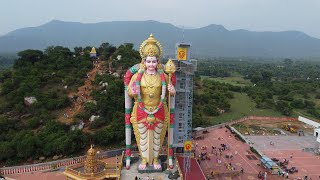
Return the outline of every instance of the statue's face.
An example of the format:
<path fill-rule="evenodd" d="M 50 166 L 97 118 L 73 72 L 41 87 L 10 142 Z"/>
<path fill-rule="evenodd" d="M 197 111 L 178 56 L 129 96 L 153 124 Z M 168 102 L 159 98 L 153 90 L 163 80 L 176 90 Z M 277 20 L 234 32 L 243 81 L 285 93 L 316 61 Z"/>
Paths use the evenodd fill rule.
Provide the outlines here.
<path fill-rule="evenodd" d="M 158 62 L 157 58 L 156 57 L 152 57 L 148 56 L 145 61 L 145 63 L 147 70 L 152 71 L 156 70 L 156 69 Z"/>

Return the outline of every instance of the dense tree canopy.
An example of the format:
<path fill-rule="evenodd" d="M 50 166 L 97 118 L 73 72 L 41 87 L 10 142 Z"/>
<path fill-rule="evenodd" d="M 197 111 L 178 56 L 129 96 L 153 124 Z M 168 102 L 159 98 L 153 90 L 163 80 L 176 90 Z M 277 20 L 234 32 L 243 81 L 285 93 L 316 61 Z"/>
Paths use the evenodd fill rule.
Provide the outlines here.
<path fill-rule="evenodd" d="M 36 50 L 26 50 L 18 53 L 18 58 L 11 69 L 0 70 L 0 161 L 9 165 L 14 164 L 30 159 L 35 160 L 42 156 L 51 157 L 55 155 L 71 155 L 80 152 L 91 142 L 104 147 L 114 146 L 114 141 L 124 146 L 124 113 L 123 106 L 124 102 L 123 83 L 122 77 L 117 77 L 107 73 L 97 75 L 93 83 L 94 88 L 91 95 L 95 101 L 84 104 L 84 110 L 77 115 L 74 124 L 87 120 L 93 115 L 100 116 L 88 127 L 91 134 L 87 134 L 79 130 L 71 130 L 71 126 L 57 122 L 56 114 L 62 109 L 70 106 L 72 101 L 68 97 L 68 92 L 77 91 L 77 88 L 84 84 L 84 78 L 87 72 L 93 68 L 92 60 L 89 56 L 92 47 L 75 47 L 73 51 L 68 48 L 60 46 L 49 46 L 44 51 Z M 287 116 L 291 116 L 297 109 L 315 118 L 320 118 L 319 106 L 320 92 L 320 64 L 315 62 L 294 61 L 290 59 L 270 62 L 249 61 L 236 59 L 220 59 L 222 60 L 198 61 L 198 71 L 194 79 L 193 126 L 207 126 L 212 124 L 210 118 L 224 115 L 232 110 L 230 101 L 234 98 L 235 93 L 246 93 L 255 104 L 257 108 L 266 109 L 273 109 Z M 107 61 L 107 64 L 112 64 L 113 70 L 123 74 L 127 68 L 140 62 L 140 56 L 131 43 L 124 44 L 116 47 L 106 42 L 96 48 L 101 60 Z M 239 76 L 253 83 L 253 84 L 240 86 L 215 81 L 209 78 Z M 29 106 L 24 105 L 24 97 L 35 97 L 37 102 Z M 109 84 L 102 87 L 101 82 Z"/>
<path fill-rule="evenodd" d="M 18 58 L 15 62 L 12 69 L 6 69 L 0 72 L 1 81 L 0 112 L 0 161 L 6 161 L 10 164 L 14 164 L 22 160 L 31 158 L 36 159 L 42 156 L 66 155 L 78 152 L 84 148 L 87 144 L 88 135 L 80 131 L 70 131 L 70 127 L 56 122 L 54 112 L 70 105 L 70 101 L 67 95 L 67 91 L 64 87 L 66 84 L 72 91 L 84 83 L 83 79 L 88 71 L 92 68 L 92 64 L 88 55 L 78 56 L 67 48 L 60 46 L 51 46 L 46 48 L 43 52 L 39 50 L 26 50 L 18 53 Z M 24 103 L 24 97 L 35 97 L 37 102 L 27 107 Z"/>

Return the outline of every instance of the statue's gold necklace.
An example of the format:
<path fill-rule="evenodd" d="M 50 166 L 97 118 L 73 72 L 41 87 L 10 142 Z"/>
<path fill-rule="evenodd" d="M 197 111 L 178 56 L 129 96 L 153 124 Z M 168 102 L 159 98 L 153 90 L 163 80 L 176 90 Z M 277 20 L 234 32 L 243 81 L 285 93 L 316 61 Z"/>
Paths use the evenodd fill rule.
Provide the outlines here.
<path fill-rule="evenodd" d="M 143 110 L 144 112 L 148 114 L 148 117 L 153 117 L 155 113 L 157 113 L 163 106 L 165 101 L 166 89 L 167 83 L 166 85 L 165 76 L 163 70 L 159 70 L 158 69 L 157 74 L 159 74 L 161 82 L 161 91 L 160 102 L 155 110 L 151 111 L 147 110 L 144 105 L 141 95 L 141 93 L 138 93 L 138 104 L 139 108 Z M 140 89 L 140 84 L 145 71 L 143 70 L 145 69 L 139 69 L 137 78 L 135 84 L 136 82 L 136 86 Z M 146 83 L 147 85 L 147 82 Z"/>
<path fill-rule="evenodd" d="M 158 81 L 159 81 L 159 77 L 157 73 L 153 75 L 150 75 L 146 73 L 144 73 L 144 80 L 146 84 L 147 89 L 149 94 L 149 97 L 152 98 L 154 97 L 154 93 L 156 90 L 155 86 Z"/>

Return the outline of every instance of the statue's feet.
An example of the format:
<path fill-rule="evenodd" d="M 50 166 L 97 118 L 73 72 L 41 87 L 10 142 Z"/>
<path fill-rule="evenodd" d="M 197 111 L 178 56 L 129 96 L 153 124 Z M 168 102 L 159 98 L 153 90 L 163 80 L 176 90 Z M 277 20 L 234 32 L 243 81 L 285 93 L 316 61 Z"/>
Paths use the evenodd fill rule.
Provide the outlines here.
<path fill-rule="evenodd" d="M 140 164 L 139 167 L 140 170 L 145 170 L 146 169 L 146 165 L 144 164 Z"/>
<path fill-rule="evenodd" d="M 139 166 L 140 171 L 141 170 L 145 170 L 146 168 L 147 162 L 146 158 L 143 158 L 141 164 Z"/>
<path fill-rule="evenodd" d="M 126 166 L 126 169 L 129 170 L 130 168 L 130 166 Z"/>
<path fill-rule="evenodd" d="M 153 165 L 154 163 L 154 169 L 161 169 L 161 166 L 157 158 L 154 158 Z"/>
<path fill-rule="evenodd" d="M 169 165 L 169 168 L 172 169 L 175 167 L 173 165 Z"/>
<path fill-rule="evenodd" d="M 161 165 L 159 164 L 154 164 L 154 169 L 158 169 L 156 170 L 161 169 Z"/>

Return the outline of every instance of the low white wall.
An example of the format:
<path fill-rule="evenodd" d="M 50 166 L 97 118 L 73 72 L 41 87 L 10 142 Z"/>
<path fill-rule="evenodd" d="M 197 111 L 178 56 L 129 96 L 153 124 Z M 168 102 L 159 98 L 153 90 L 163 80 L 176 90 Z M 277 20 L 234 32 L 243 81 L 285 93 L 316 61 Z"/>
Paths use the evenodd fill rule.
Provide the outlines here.
<path fill-rule="evenodd" d="M 299 115 L 298 120 L 307 124 L 315 127 L 316 128 L 320 127 L 320 123 L 318 123 L 314 121 L 301 116 L 300 117 Z"/>
<path fill-rule="evenodd" d="M 231 130 L 233 131 L 237 134 L 244 140 L 245 140 L 246 143 L 251 147 L 252 146 L 257 152 L 260 156 L 261 157 L 265 154 L 263 153 L 251 142 L 249 141 L 251 140 L 249 140 L 238 131 L 233 127 L 230 126 Z"/>

